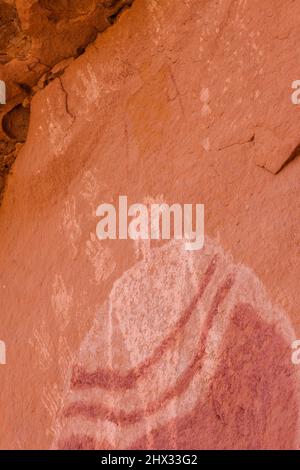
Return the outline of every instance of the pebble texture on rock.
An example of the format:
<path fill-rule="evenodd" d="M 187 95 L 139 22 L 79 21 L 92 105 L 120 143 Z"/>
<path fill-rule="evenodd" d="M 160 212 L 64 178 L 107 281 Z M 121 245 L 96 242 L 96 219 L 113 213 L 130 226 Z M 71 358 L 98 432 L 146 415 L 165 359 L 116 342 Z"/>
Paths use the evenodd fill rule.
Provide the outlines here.
<path fill-rule="evenodd" d="M 7 180 L 0 212 L 0 284 L 1 338 L 7 345 L 7 365 L 0 366 L 1 400 L 0 448 L 46 448 L 299 449 L 299 367 L 291 362 L 291 344 L 300 334 L 299 308 L 300 302 L 300 209 L 299 106 L 291 104 L 292 81 L 300 79 L 298 49 L 300 5 L 295 1 L 223 0 L 136 0 L 115 19 L 114 15 L 129 2 L 23 1 L 0 1 L 6 19 L 5 35 L 1 35 L 0 78 L 8 83 L 8 102 L 2 117 L 1 155 L 12 159 L 16 142 L 20 148 Z M 202 251 L 186 252 L 180 242 L 116 240 L 99 241 L 96 236 L 96 209 L 100 203 L 116 204 L 120 195 L 127 195 L 129 203 L 203 203 L 205 207 L 205 245 Z"/>

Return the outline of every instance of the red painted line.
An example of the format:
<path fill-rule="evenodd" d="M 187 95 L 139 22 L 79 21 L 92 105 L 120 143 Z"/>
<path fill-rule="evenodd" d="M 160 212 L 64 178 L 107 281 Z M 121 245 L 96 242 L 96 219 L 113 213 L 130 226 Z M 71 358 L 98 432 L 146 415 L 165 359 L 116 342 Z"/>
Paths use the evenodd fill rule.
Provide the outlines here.
<path fill-rule="evenodd" d="M 109 407 L 104 406 L 100 404 L 87 404 L 81 401 L 76 402 L 72 404 L 63 412 L 63 416 L 69 418 L 74 417 L 79 415 L 92 421 L 100 418 L 108 420 L 116 424 L 132 424 L 138 422 L 144 417 L 148 416 L 156 412 L 163 407 L 165 403 L 180 395 L 187 389 L 189 384 L 196 372 L 200 370 L 202 366 L 206 348 L 207 338 L 209 331 L 212 326 L 213 322 L 219 311 L 219 307 L 224 301 L 233 285 L 234 281 L 233 275 L 229 275 L 224 282 L 219 288 L 215 296 L 204 326 L 198 345 L 198 351 L 192 362 L 173 387 L 165 392 L 159 400 L 155 400 L 148 405 L 143 409 L 128 413 L 123 411 L 119 412 L 112 411 Z"/>
<path fill-rule="evenodd" d="M 71 435 L 69 438 L 65 439 L 62 438 L 59 442 L 57 448 L 61 450 L 95 450 L 96 448 L 96 443 L 94 438 L 87 435 Z"/>
<path fill-rule="evenodd" d="M 174 344 L 178 336 L 189 320 L 195 308 L 202 297 L 217 267 L 217 256 L 215 256 L 210 263 L 204 275 L 202 283 L 197 293 L 192 300 L 190 304 L 176 324 L 172 331 L 155 350 L 153 354 L 144 362 L 124 375 L 114 371 L 98 368 L 95 372 L 89 373 L 85 371 L 82 367 L 74 366 L 71 381 L 71 389 L 80 389 L 94 387 L 100 387 L 109 390 L 126 390 L 134 387 L 138 379 L 153 365 L 160 360 L 163 353 Z"/>

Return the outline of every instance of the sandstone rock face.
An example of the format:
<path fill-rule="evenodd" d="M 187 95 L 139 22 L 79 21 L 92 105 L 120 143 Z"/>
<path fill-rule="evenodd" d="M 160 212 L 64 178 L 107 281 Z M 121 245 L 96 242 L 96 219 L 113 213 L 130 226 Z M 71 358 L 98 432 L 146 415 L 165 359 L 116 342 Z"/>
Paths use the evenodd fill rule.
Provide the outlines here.
<path fill-rule="evenodd" d="M 131 4 L 133 0 L 70 0 L 0 0 L 0 33 L 0 79 L 6 83 L 7 95 L 7 106 L 0 106 L 0 163 L 0 178 L 3 179 L 10 168 L 16 153 L 16 143 L 24 142 L 28 131 L 30 102 L 33 94 L 56 77 L 60 76 L 69 62 L 83 53 L 87 45 L 95 40 L 97 34 L 112 24 L 120 11 Z M 10 128 L 11 112 L 14 118 L 14 129 Z"/>
<path fill-rule="evenodd" d="M 0 2 L 6 26 L 1 43 L 1 79 L 8 83 L 8 104 L 3 108 L 1 152 L 13 160 L 17 142 L 20 150 L 7 181 L 0 213 L 0 308 L 2 315 L 0 338 L 7 346 L 7 364 L 1 367 L 1 448 L 114 448 L 299 449 L 299 367 L 291 362 L 291 344 L 299 336 L 300 212 L 298 106 L 291 103 L 292 83 L 299 78 L 297 43 L 300 6 L 292 0 L 282 2 L 260 1 L 135 0 L 110 28 L 98 35 L 126 2 L 67 1 Z M 201 251 L 187 252 L 180 241 L 98 240 L 96 233 L 98 204 L 116 204 L 120 195 L 127 195 L 130 203 L 203 203 L 205 207 L 205 245 Z"/>

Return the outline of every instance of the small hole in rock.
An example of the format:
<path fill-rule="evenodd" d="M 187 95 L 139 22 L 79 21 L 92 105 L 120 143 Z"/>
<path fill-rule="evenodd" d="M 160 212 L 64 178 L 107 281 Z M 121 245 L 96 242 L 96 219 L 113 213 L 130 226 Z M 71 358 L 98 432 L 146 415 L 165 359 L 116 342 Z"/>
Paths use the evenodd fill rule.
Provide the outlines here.
<path fill-rule="evenodd" d="M 2 122 L 2 127 L 7 136 L 19 142 L 24 142 L 26 139 L 28 131 L 30 116 L 30 108 L 25 108 L 21 105 L 18 105 L 10 111 L 3 117 Z"/>
<path fill-rule="evenodd" d="M 18 83 L 19 86 L 25 93 L 30 94 L 32 93 L 32 90 L 30 86 L 25 83 Z"/>
<path fill-rule="evenodd" d="M 84 54 L 85 50 L 85 49 L 84 47 L 81 47 L 77 48 L 77 52 L 76 50 L 77 54 L 75 55 L 79 56 Z"/>

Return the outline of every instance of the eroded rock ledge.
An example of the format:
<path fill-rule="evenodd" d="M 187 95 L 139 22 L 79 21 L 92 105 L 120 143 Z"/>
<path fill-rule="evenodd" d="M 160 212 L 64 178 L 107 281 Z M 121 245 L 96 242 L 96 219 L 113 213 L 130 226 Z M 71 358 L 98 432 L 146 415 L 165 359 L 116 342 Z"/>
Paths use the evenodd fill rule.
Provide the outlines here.
<path fill-rule="evenodd" d="M 3 191 L 5 178 L 15 159 L 19 147 L 26 139 L 30 114 L 30 101 L 35 92 L 44 87 L 53 79 L 60 76 L 71 62 L 85 51 L 86 46 L 96 39 L 98 33 L 102 32 L 112 24 L 123 10 L 132 4 L 134 0 L 4 0 L 0 0 L 0 79 L 6 82 L 7 105 L 0 105 L 0 198 Z"/>

